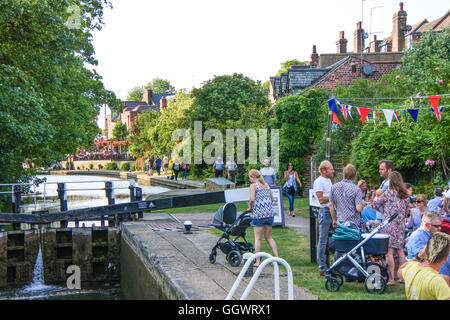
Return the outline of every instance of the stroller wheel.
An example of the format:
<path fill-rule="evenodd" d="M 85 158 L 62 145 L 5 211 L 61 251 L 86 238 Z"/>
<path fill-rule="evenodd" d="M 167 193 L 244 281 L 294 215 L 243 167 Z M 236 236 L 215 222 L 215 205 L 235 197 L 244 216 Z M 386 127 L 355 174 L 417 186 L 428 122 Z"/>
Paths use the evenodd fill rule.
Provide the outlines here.
<path fill-rule="evenodd" d="M 241 263 L 242 257 L 240 252 L 236 250 L 233 250 L 229 252 L 226 258 L 230 265 L 234 267 L 239 266 Z"/>
<path fill-rule="evenodd" d="M 384 279 L 386 283 L 389 281 L 389 275 L 387 271 L 387 267 L 386 267 L 379 263 L 375 262 L 370 262 L 367 264 L 367 268 L 366 271 L 370 274 L 377 273 L 381 275 Z"/>
<path fill-rule="evenodd" d="M 212 252 L 209 256 L 209 260 L 211 264 L 214 264 L 216 261 L 216 253 Z"/>
<path fill-rule="evenodd" d="M 333 277 L 337 279 L 339 283 L 340 287 L 344 282 L 344 279 L 342 275 L 335 273 L 333 273 L 332 276 Z"/>
<path fill-rule="evenodd" d="M 339 290 L 341 285 L 340 280 L 331 276 L 329 276 L 326 281 L 325 283 L 325 287 L 328 291 L 332 292 L 336 292 Z"/>
<path fill-rule="evenodd" d="M 384 278 L 378 273 L 374 273 L 365 279 L 365 287 L 368 292 L 372 294 L 383 294 L 386 288 L 386 282 Z"/>

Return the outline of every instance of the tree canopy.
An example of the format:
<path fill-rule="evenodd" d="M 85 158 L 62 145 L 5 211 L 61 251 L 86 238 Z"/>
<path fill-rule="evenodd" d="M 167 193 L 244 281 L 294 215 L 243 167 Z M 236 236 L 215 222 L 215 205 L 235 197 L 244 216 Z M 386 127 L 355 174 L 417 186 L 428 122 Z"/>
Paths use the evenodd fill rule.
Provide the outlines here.
<path fill-rule="evenodd" d="M 39 166 L 64 158 L 65 154 L 73 153 L 80 145 L 91 145 L 95 136 L 100 132 L 95 121 L 101 104 L 117 105 L 115 94 L 104 89 L 101 77 L 94 68 L 97 64 L 92 43 L 92 31 L 101 29 L 104 7 L 111 5 L 105 0 L 73 0 L 67 1 L 45 0 L 5 0 L 0 2 L 0 118 L 2 128 L 0 142 L 0 164 L 2 171 L 0 178 L 1 182 L 13 182 L 25 173 L 21 163 L 29 160 Z M 77 23 L 67 24 L 72 19 Z"/>

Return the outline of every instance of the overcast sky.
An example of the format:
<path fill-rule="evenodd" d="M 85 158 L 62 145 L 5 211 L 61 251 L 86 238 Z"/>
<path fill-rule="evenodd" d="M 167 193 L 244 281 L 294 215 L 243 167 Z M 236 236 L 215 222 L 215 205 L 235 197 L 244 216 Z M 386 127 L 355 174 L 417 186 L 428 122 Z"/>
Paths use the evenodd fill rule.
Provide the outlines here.
<path fill-rule="evenodd" d="M 129 90 L 135 86 L 144 85 L 156 77 L 169 80 L 177 89 L 197 87 L 215 76 L 237 72 L 256 80 L 266 81 L 278 71 L 281 62 L 292 59 L 309 60 L 313 45 L 317 46 L 318 53 L 335 53 L 340 31 L 344 31 L 348 44 L 348 51 L 353 51 L 353 34 L 357 22 L 362 20 L 364 29 L 376 32 L 378 40 L 389 36 L 392 30 L 392 16 L 399 8 L 399 0 L 313 0 L 150 0 L 112 0 L 113 8 L 105 11 L 103 30 L 94 33 L 95 55 L 100 64 L 95 68 L 102 77 L 106 88 L 115 92 L 120 99 L 125 99 Z M 411 25 L 425 18 L 431 21 L 444 15 L 450 7 L 447 0 L 404 0 L 404 9 L 408 15 L 407 23 Z"/>

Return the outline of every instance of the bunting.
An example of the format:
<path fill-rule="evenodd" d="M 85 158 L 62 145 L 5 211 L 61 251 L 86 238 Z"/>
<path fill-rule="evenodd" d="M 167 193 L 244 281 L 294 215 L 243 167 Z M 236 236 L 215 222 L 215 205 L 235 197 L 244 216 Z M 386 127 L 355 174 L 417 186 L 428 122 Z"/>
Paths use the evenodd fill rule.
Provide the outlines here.
<path fill-rule="evenodd" d="M 328 102 L 329 108 L 332 112 L 332 121 L 342 126 L 338 116 L 341 112 L 345 122 L 349 118 L 354 120 L 352 114 L 352 108 L 355 107 L 361 119 L 362 124 L 368 123 L 370 124 L 373 120 L 373 124 L 376 125 L 376 118 L 378 118 L 378 124 L 382 124 L 380 108 L 362 107 L 358 107 L 339 102 L 334 96 Z M 407 109 L 400 108 L 396 110 L 392 109 L 383 109 L 381 110 L 389 127 L 391 127 L 393 119 L 398 123 L 408 119 L 408 113 L 416 124 L 418 119 L 419 108 L 415 108 L 412 101 L 411 107 Z M 441 122 L 444 106 L 438 106 L 440 95 L 434 95 L 436 96 L 416 97 L 417 98 L 428 98 L 432 106 L 430 109 L 436 117 L 439 122 Z M 425 109 L 425 107 L 420 107 L 420 109 Z"/>

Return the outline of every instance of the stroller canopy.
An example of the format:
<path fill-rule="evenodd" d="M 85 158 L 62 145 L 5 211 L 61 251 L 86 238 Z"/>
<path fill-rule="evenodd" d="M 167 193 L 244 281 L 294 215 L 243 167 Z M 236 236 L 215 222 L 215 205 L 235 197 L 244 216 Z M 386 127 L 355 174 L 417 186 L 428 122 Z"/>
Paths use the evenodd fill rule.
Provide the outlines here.
<path fill-rule="evenodd" d="M 216 212 L 214 216 L 213 223 L 216 224 L 222 224 L 223 221 L 226 224 L 232 224 L 235 222 L 237 214 L 237 210 L 236 206 L 233 202 L 229 202 L 219 208 Z"/>

